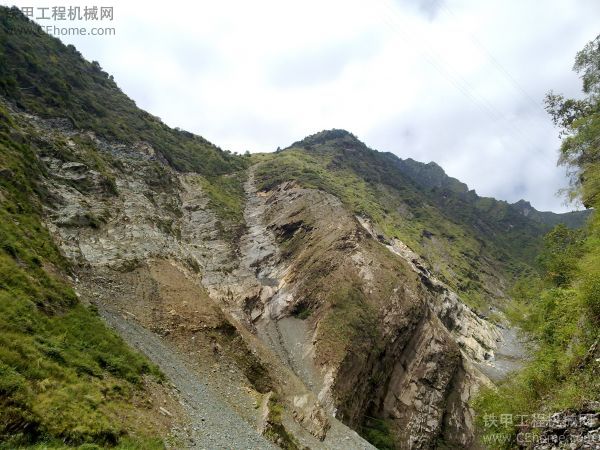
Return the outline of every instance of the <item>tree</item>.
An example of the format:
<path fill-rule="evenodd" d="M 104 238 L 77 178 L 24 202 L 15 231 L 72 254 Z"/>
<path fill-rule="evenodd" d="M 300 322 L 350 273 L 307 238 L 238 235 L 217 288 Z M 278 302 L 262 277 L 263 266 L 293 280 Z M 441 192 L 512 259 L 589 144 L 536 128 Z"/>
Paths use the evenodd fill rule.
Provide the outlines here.
<path fill-rule="evenodd" d="M 586 208 L 597 206 L 600 202 L 600 35 L 585 46 L 581 51 L 577 53 L 573 70 L 580 74 L 583 84 L 584 99 L 565 99 L 562 95 L 551 92 L 546 96 L 546 108 L 552 117 L 555 124 L 559 127 L 562 140 L 559 164 L 566 166 L 571 179 L 570 187 L 568 191 L 570 199 L 580 199 Z"/>
<path fill-rule="evenodd" d="M 544 237 L 544 247 L 538 259 L 542 268 L 546 274 L 546 278 L 554 285 L 558 287 L 568 286 L 572 281 L 576 273 L 579 260 L 583 254 L 584 235 L 582 230 L 574 230 L 567 227 L 563 224 L 559 224 Z"/>

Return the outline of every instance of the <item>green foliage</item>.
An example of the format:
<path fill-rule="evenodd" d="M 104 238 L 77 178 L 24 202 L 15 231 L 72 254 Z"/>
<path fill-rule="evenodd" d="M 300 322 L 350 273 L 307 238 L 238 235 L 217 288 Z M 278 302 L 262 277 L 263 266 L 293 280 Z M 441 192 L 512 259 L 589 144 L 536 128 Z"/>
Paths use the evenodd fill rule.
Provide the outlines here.
<path fill-rule="evenodd" d="M 123 437 L 115 446 L 109 447 L 115 450 L 164 450 L 165 446 L 161 439 L 154 438 L 144 438 L 138 437 L 134 438 L 128 437 Z M 46 440 L 42 443 L 16 447 L 10 447 L 10 450 L 18 449 L 27 450 L 63 450 L 76 448 L 80 450 L 99 450 L 106 447 L 95 444 L 87 443 L 74 447 L 66 444 L 60 440 Z M 9 447 L 5 447 L 0 443 L 0 449 L 5 450 L 3 449 L 9 450 Z"/>
<path fill-rule="evenodd" d="M 600 45 L 600 36 L 578 54 L 575 69 L 583 72 L 584 92 L 590 95 L 584 100 L 567 100 L 553 94 L 548 95 L 547 104 L 555 122 L 563 128 L 562 161 L 576 173 L 572 194 L 578 195 L 586 205 L 594 207 L 595 211 L 584 230 L 571 230 L 559 225 L 544 237 L 544 248 L 539 257 L 543 273 L 541 278 L 528 277 L 516 284 L 513 294 L 514 302 L 510 317 L 533 339 L 532 359 L 523 371 L 509 378 L 496 389 L 483 390 L 474 404 L 478 414 L 478 423 L 484 442 L 496 433 L 503 433 L 510 438 L 505 442 L 496 442 L 491 448 L 513 448 L 517 431 L 517 426 L 485 423 L 487 418 L 503 414 L 528 415 L 539 413 L 553 413 L 560 410 L 581 408 L 585 403 L 600 398 L 600 384 L 598 380 L 598 340 L 600 336 L 600 219 L 597 213 L 600 202 L 598 195 L 599 177 L 598 143 L 600 139 L 600 130 L 598 118 L 598 84 Z"/>
<path fill-rule="evenodd" d="M 598 302 L 600 287 L 600 271 L 599 267 L 600 241 L 593 237 L 599 229 L 596 216 L 585 231 L 568 229 L 560 224 L 544 238 L 545 247 L 540 256 L 541 266 L 546 270 L 541 276 L 531 275 L 524 277 L 516 283 L 511 294 L 513 301 L 508 311 L 508 316 L 531 340 L 532 359 L 522 371 L 510 377 L 496 389 L 485 389 L 478 397 L 475 404 L 478 415 L 478 424 L 484 439 L 499 433 L 510 437 L 508 441 L 496 443 L 497 448 L 512 448 L 517 431 L 516 426 L 486 424 L 486 417 L 499 417 L 503 414 L 530 416 L 541 412 L 547 414 L 565 409 L 582 407 L 586 401 L 600 398 L 600 385 L 597 381 L 593 360 L 588 353 L 599 337 Z"/>
<path fill-rule="evenodd" d="M 509 426 L 498 423 L 491 427 L 485 417 L 499 417 L 505 413 L 516 417 L 523 414 L 530 418 L 533 413 L 553 413 L 564 409 L 581 407 L 587 400 L 600 398 L 600 389 L 592 366 L 583 365 L 588 349 L 597 337 L 597 329 L 582 320 L 586 311 L 580 293 L 577 289 L 544 285 L 538 281 L 526 288 L 520 287 L 511 316 L 532 341 L 532 359 L 522 371 L 510 377 L 496 389 L 484 389 L 479 395 L 475 403 L 479 427 L 484 438 L 500 432 L 512 437 L 510 441 L 498 443 L 498 448 L 510 448 L 518 430 L 516 426 Z"/>
<path fill-rule="evenodd" d="M 277 394 L 272 393 L 268 402 L 268 412 L 266 428 L 264 433 L 266 437 L 276 444 L 281 448 L 285 450 L 298 450 L 302 448 L 296 438 L 288 432 L 282 422 L 284 407 Z"/>
<path fill-rule="evenodd" d="M 209 206 L 215 213 L 219 220 L 220 232 L 225 238 L 235 240 L 240 237 L 243 232 L 245 223 L 244 218 L 245 194 L 243 186 L 246 174 L 237 172 L 232 174 L 227 175 L 199 177 L 198 180 L 203 190 L 209 197 Z"/>
<path fill-rule="evenodd" d="M 246 160 L 220 149 L 201 137 L 178 129 L 171 129 L 158 118 L 141 110 L 118 87 L 112 77 L 102 70 L 98 62 L 87 62 L 73 46 L 66 46 L 58 39 L 43 33 L 40 27 L 30 21 L 15 8 L 0 7 L 0 39 L 2 46 L 0 57 L 0 94 L 24 109 L 47 118 L 66 117 L 76 128 L 93 131 L 100 137 L 129 144 L 144 141 L 150 143 L 176 170 L 195 172 L 206 175 L 219 175 L 244 168 L 247 164 Z M 21 33 L 17 31 L 25 27 L 38 31 L 35 33 Z"/>
<path fill-rule="evenodd" d="M 0 107 L 0 251 L 0 445 L 9 448 L 57 440 L 64 444 L 75 445 L 91 442 L 101 445 L 118 445 L 130 431 L 130 424 L 123 420 L 123 412 L 131 409 L 130 400 L 138 389 L 143 374 L 159 375 L 146 359 L 130 350 L 123 341 L 107 328 L 96 314 L 79 303 L 66 278 L 70 268 L 53 244 L 52 239 L 39 217 L 40 205 L 39 198 L 47 195 L 39 183 L 43 170 L 28 142 L 13 139 L 17 131 L 9 114 Z"/>
<path fill-rule="evenodd" d="M 354 344 L 354 349 L 366 347 L 371 350 L 379 332 L 377 325 L 377 313 L 373 307 L 368 304 L 358 282 L 347 281 L 336 284 L 336 289 L 328 293 L 326 301 L 328 307 L 318 325 L 320 329 L 319 334 L 324 341 L 319 344 L 325 359 L 330 360 L 343 354 L 346 349 Z"/>
<path fill-rule="evenodd" d="M 312 313 L 311 309 L 305 306 L 302 306 L 293 312 L 294 316 L 302 320 L 306 320 Z"/>
<path fill-rule="evenodd" d="M 561 157 L 559 162 L 567 167 L 571 176 L 571 188 L 569 192 L 571 198 L 581 200 L 586 207 L 596 206 L 600 200 L 600 63 L 600 35 L 586 45 L 584 49 L 577 54 L 574 70 L 580 74 L 583 81 L 583 91 L 587 96 L 582 99 L 566 99 L 562 96 L 550 92 L 546 98 L 546 106 L 554 121 L 560 128 L 560 133 L 564 137 L 561 146 Z"/>
<path fill-rule="evenodd" d="M 577 270 L 577 265 L 583 253 L 584 236 L 582 230 L 572 230 L 563 225 L 558 225 L 544 237 L 544 247 L 540 254 L 539 259 L 541 267 L 545 272 L 547 276 L 553 284 L 559 287 L 566 286 L 572 282 Z"/>
<path fill-rule="evenodd" d="M 600 95 L 600 35 L 593 40 L 586 44 L 584 48 L 576 55 L 574 66 L 574 70 L 581 75 L 583 92 L 589 96 Z"/>
<path fill-rule="evenodd" d="M 572 176 L 570 196 L 580 199 L 585 206 L 594 208 L 596 212 L 600 206 L 600 35 L 585 46 L 576 56 L 574 70 L 580 74 L 583 82 L 582 90 L 586 97 L 579 100 L 567 99 L 551 93 L 547 97 L 547 108 L 555 123 L 559 125 L 563 136 L 560 163 L 567 166 Z M 600 238 L 600 223 L 596 213 L 591 221 L 584 245 L 585 254 L 582 258 L 577 286 L 579 295 L 588 309 L 587 313 L 594 324 L 598 325 L 600 314 L 599 298 L 600 277 L 599 260 Z"/>
<path fill-rule="evenodd" d="M 589 227 L 590 232 L 585 241 L 585 253 L 582 257 L 579 264 L 580 274 L 577 281 L 580 298 L 587 311 L 587 315 L 592 324 L 596 327 L 596 331 L 600 326 L 600 218 L 596 212 L 594 215 Z M 596 211 L 600 204 L 600 200 L 596 206 Z"/>
<path fill-rule="evenodd" d="M 378 449 L 381 450 L 392 450 L 396 449 L 394 436 L 392 434 L 386 421 L 381 419 L 369 418 L 362 427 L 361 431 L 361 435 Z"/>

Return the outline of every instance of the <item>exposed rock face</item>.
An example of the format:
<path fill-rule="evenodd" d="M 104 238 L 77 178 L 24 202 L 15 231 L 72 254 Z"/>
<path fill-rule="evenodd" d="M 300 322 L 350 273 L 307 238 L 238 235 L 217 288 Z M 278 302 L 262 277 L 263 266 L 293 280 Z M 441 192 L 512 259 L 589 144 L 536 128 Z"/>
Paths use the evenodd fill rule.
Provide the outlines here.
<path fill-rule="evenodd" d="M 537 428 L 541 428 L 541 432 L 536 433 L 524 426 L 517 438 L 518 448 L 537 450 L 572 449 L 592 450 L 600 447 L 600 413 L 598 413 L 600 402 L 592 402 L 579 410 L 569 410 L 556 413 L 546 417 L 542 414 Z"/>
<path fill-rule="evenodd" d="M 336 198 L 328 194 L 287 184 L 261 197 L 266 204 L 265 227 L 273 230 L 286 256 L 278 259 L 288 265 L 278 271 L 284 274 L 273 296 L 267 297 L 264 309 L 270 314 L 258 321 L 264 329 L 275 328 L 276 332 L 266 335 L 300 377 L 319 394 L 319 399 L 342 420 L 354 427 L 359 427 L 367 415 L 391 420 L 399 442 L 405 448 L 429 448 L 441 438 L 454 445 L 468 446 L 472 439 L 473 422 L 468 402 L 480 384 L 490 382 L 470 363 L 491 358 L 501 336 L 497 328 L 474 313 L 428 271 L 417 256 L 399 241 L 385 247 L 375 238 L 366 222 L 362 224 L 347 212 Z M 332 307 L 331 296 L 349 284 L 363 294 L 355 317 L 345 318 Z M 354 330 L 347 341 L 332 340 L 330 323 L 347 319 L 372 330 Z M 312 314 L 299 326 L 290 316 L 309 309 Z"/>
<path fill-rule="evenodd" d="M 39 151 L 49 173 L 45 185 L 51 194 L 46 213 L 48 226 L 65 254 L 78 267 L 79 291 L 86 299 L 123 314 L 171 342 L 187 355 L 200 374 L 227 361 L 236 383 L 250 394 L 231 400 L 239 415 L 253 426 L 266 430 L 264 414 L 253 410 L 254 400 L 275 390 L 286 398 L 283 422 L 302 444 L 317 448 L 369 448 L 368 444 L 334 419 L 359 430 L 370 416 L 387 421 L 400 448 L 427 449 L 441 441 L 455 447 L 469 447 L 473 438 L 473 419 L 468 403 L 478 386 L 490 382 L 473 364 L 492 359 L 502 335 L 499 329 L 472 311 L 427 269 L 423 261 L 399 240 L 381 242 L 367 220 L 354 217 L 336 196 L 286 183 L 269 192 L 256 192 L 252 168 L 246 180 L 245 233 L 237 242 L 228 241 L 220 233 L 197 174 L 175 173 L 145 142 L 131 147 L 108 143 L 86 134 L 93 152 L 101 152 L 112 162 L 105 172 L 92 170 L 85 163 L 89 150 L 76 141 L 78 134 L 69 127 L 22 116 L 50 146 L 65 143 L 79 161 L 66 161 L 51 152 Z"/>
<path fill-rule="evenodd" d="M 406 261 L 419 276 L 422 282 L 436 299 L 429 305 L 448 331 L 453 334 L 454 339 L 465 352 L 469 358 L 475 361 L 487 360 L 493 358 L 493 351 L 498 345 L 502 338 L 501 333 L 497 326 L 480 317 L 472 310 L 459 300 L 458 295 L 441 282 L 428 270 L 420 257 L 398 239 L 393 239 L 391 243 L 386 243 L 386 247 L 392 252 L 398 255 Z M 367 220 L 358 217 L 359 222 L 374 236 L 375 235 L 370 224 Z"/>

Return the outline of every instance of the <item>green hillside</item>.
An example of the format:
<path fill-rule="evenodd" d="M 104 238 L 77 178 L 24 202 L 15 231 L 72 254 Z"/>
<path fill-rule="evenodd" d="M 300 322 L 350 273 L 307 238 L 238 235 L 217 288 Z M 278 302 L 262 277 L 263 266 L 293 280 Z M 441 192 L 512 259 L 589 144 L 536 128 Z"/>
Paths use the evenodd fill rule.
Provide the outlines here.
<path fill-rule="evenodd" d="M 160 447 L 160 440 L 152 443 L 143 436 L 153 430 L 138 430 L 142 435 L 132 438 L 133 424 L 123 418 L 133 409 L 130 403 L 135 395 L 143 393 L 142 378 L 146 375 L 161 377 L 145 358 L 133 352 L 113 332 L 108 329 L 94 312 L 80 304 L 70 285 L 70 267 L 58 251 L 40 218 L 41 200 L 47 195 L 39 183 L 43 171 L 32 148 L 31 138 L 22 133 L 5 109 L 0 108 L 0 448 L 12 448 L 40 441 L 73 445 L 88 442 L 110 445 L 123 444 L 135 449 L 143 445 L 149 448 Z"/>
<path fill-rule="evenodd" d="M 120 90 L 111 76 L 104 71 L 97 62 L 87 62 L 73 45 L 66 46 L 59 40 L 44 33 L 38 25 L 29 20 L 16 8 L 0 7 L 0 95 L 14 102 L 19 107 L 44 117 L 57 118 L 68 118 L 76 128 L 94 131 L 100 137 L 125 143 L 147 142 L 151 145 L 178 170 L 196 172 L 206 175 L 217 175 L 231 172 L 245 167 L 245 160 L 220 149 L 203 138 L 187 132 L 170 128 L 158 118 L 138 108 L 133 101 Z M 22 32 L 23 27 L 27 27 L 29 32 Z"/>
<path fill-rule="evenodd" d="M 41 182 L 45 170 L 35 154 L 40 143 L 30 131 L 21 129 L 5 108 L 0 108 L 0 448 L 15 448 L 42 442 L 54 448 L 92 443 L 119 448 L 163 448 L 162 436 L 156 436 L 151 424 L 140 426 L 140 416 L 132 400 L 146 395 L 143 381 L 146 377 L 160 381 L 162 377 L 146 358 L 134 352 L 113 332 L 107 328 L 95 312 L 79 302 L 71 286 L 71 268 L 58 251 L 40 217 L 42 205 L 50 199 Z M 75 49 L 43 33 L 17 10 L 0 6 L 0 95 L 20 109 L 49 118 L 68 118 L 75 127 L 93 131 L 100 137 L 125 143 L 147 141 L 176 168 L 183 171 L 192 170 L 208 175 L 207 180 L 245 167 L 244 159 L 224 152 L 200 137 L 168 128 L 160 120 L 137 108 L 98 64 L 85 61 Z M 32 34 L 14 33 L 15 28 L 24 25 L 36 28 L 39 32 Z M 88 164 L 102 172 L 102 157 L 97 157 Z M 116 195 L 113 188 L 107 190 L 106 195 Z"/>
<path fill-rule="evenodd" d="M 514 448 L 520 428 L 515 424 L 486 424 L 484 418 L 501 415 L 525 415 L 530 426 L 534 416 L 547 417 L 560 411 L 576 416 L 597 413 L 600 393 L 600 218 L 595 211 L 583 230 L 572 230 L 560 224 L 545 236 L 543 249 L 540 255 L 541 275 L 520 278 L 513 291 L 512 318 L 530 336 L 533 359 L 524 370 L 500 385 L 499 390 L 488 390 L 481 395 L 476 405 L 479 415 L 479 426 L 484 440 L 499 435 L 508 436 L 507 441 L 495 443 L 492 448 Z M 587 45 L 576 57 L 575 69 L 582 77 L 584 98 L 580 100 L 569 99 L 550 93 L 547 98 L 547 109 L 563 133 L 560 161 L 572 174 L 572 196 L 581 200 L 583 204 L 597 212 L 600 203 L 600 36 Z M 534 427 L 531 432 L 539 434 L 541 430 Z"/>
<path fill-rule="evenodd" d="M 470 304 L 483 310 L 500 299 L 507 280 L 536 266 L 535 258 L 541 247 L 541 239 L 550 226 L 531 219 L 506 202 L 478 196 L 457 180 L 447 176 L 438 165 L 398 159 L 394 154 L 372 150 L 350 133 L 343 130 L 328 130 L 308 137 L 275 154 L 254 156 L 258 162 L 257 175 L 261 188 L 270 189 L 283 182 L 293 180 L 307 187 L 319 188 L 336 195 L 358 215 L 370 218 L 379 228 L 384 239 L 398 238 L 428 260 L 432 268 Z"/>

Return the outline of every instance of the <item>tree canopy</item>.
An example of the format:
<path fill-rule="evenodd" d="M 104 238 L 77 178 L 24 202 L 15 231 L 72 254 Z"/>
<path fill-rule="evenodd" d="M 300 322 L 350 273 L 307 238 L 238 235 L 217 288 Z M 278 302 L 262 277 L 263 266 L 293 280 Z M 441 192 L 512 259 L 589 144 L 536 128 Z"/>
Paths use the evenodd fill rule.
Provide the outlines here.
<path fill-rule="evenodd" d="M 569 192 L 571 199 L 580 199 L 588 209 L 599 203 L 600 183 L 600 35 L 585 46 L 576 56 L 573 69 L 579 74 L 582 80 L 584 97 L 580 99 L 565 98 L 561 95 L 550 92 L 546 98 L 546 107 L 554 122 L 560 129 L 560 133 L 563 138 L 559 163 L 567 167 L 571 178 L 571 184 Z"/>

